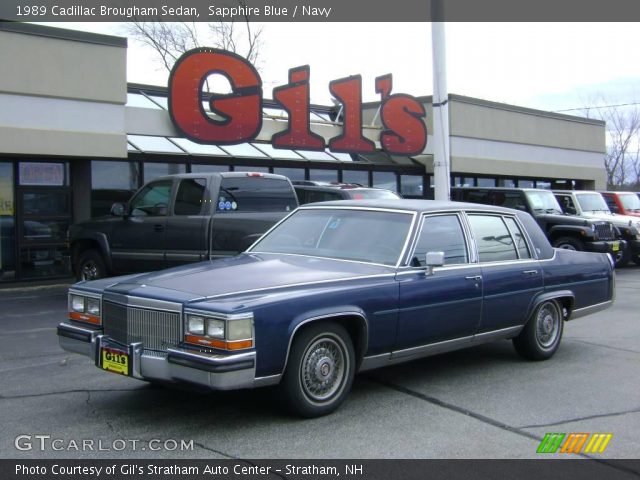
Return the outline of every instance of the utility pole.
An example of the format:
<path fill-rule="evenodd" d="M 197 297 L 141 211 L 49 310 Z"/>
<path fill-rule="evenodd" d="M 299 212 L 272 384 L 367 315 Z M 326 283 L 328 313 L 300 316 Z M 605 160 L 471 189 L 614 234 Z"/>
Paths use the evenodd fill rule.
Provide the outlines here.
<path fill-rule="evenodd" d="M 434 174 L 434 199 L 439 200 L 450 200 L 450 157 L 449 124 L 448 95 L 446 80 L 446 59 L 445 26 L 443 21 L 434 20 L 444 20 L 442 0 L 431 0 L 432 28 L 433 87 L 433 110 Z"/>

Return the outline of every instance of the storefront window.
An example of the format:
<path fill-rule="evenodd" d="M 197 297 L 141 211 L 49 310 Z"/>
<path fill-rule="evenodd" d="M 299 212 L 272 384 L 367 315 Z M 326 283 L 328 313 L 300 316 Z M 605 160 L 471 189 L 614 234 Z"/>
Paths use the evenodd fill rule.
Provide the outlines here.
<path fill-rule="evenodd" d="M 454 177 L 453 187 L 471 187 L 475 186 L 474 178 L 470 177 Z"/>
<path fill-rule="evenodd" d="M 534 186 L 534 182 L 531 180 L 527 180 L 519 179 L 518 182 L 518 187 L 521 188 L 533 188 Z"/>
<path fill-rule="evenodd" d="M 423 177 L 415 175 L 400 175 L 401 185 L 401 195 L 405 196 L 418 197 L 423 197 Z"/>
<path fill-rule="evenodd" d="M 516 187 L 516 183 L 514 179 L 509 179 L 501 178 L 497 180 L 497 186 L 499 187 L 510 188 L 514 188 Z"/>
<path fill-rule="evenodd" d="M 191 172 L 194 173 L 220 172 L 228 172 L 230 168 L 228 165 L 222 165 L 200 164 L 191 164 Z"/>
<path fill-rule="evenodd" d="M 305 170 L 300 168 L 274 168 L 273 173 L 275 174 L 282 175 L 288 177 L 292 181 L 298 181 L 305 180 Z"/>
<path fill-rule="evenodd" d="M 373 187 L 388 189 L 388 190 L 397 191 L 396 174 L 392 172 L 373 172 Z"/>
<path fill-rule="evenodd" d="M 338 179 L 337 174 L 337 170 L 314 169 L 310 169 L 309 172 L 310 176 L 310 180 L 315 181 L 333 182 L 337 182 Z"/>
<path fill-rule="evenodd" d="M 267 167 L 256 167 L 238 165 L 234 167 L 234 171 L 256 172 L 265 173 L 269 173 L 269 168 Z"/>
<path fill-rule="evenodd" d="M 477 186 L 480 187 L 494 187 L 496 186 L 496 182 L 494 178 L 478 177 L 477 180 Z"/>
<path fill-rule="evenodd" d="M 181 163 L 157 163 L 145 162 L 143 167 L 144 169 L 144 179 L 145 183 L 158 177 L 166 175 L 184 173 L 186 172 L 186 165 Z"/>
<path fill-rule="evenodd" d="M 91 199 L 91 216 L 97 216 L 109 214 L 112 204 L 118 202 L 123 203 L 127 202 L 139 186 L 140 178 L 139 166 L 138 162 L 111 161 L 91 161 L 92 186 Z"/>
<path fill-rule="evenodd" d="M 14 212 L 14 199 L 13 166 L 11 163 L 0 163 L 0 281 L 15 279 L 15 235 Z"/>
<path fill-rule="evenodd" d="M 369 186 L 369 173 L 366 171 L 343 170 L 342 174 L 342 178 L 344 183 L 349 183 L 358 184 L 367 187 Z"/>
<path fill-rule="evenodd" d="M 551 190 L 551 183 L 550 181 L 542 180 L 537 180 L 536 183 L 536 188 L 545 189 Z"/>

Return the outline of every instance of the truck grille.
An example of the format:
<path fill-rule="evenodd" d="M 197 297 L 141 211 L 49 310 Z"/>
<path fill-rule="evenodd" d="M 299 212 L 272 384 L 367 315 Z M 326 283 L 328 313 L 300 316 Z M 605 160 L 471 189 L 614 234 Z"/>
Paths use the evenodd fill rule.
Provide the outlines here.
<path fill-rule="evenodd" d="M 612 226 L 609 222 L 602 222 L 600 223 L 595 223 L 595 227 L 597 235 L 600 240 L 615 240 L 615 234 L 614 230 Z"/>
<path fill-rule="evenodd" d="M 179 313 L 130 307 L 106 301 L 102 304 L 104 309 L 103 320 L 105 334 L 114 340 L 126 344 L 142 342 L 144 349 L 163 351 L 172 346 L 176 346 L 181 341 L 181 317 Z"/>

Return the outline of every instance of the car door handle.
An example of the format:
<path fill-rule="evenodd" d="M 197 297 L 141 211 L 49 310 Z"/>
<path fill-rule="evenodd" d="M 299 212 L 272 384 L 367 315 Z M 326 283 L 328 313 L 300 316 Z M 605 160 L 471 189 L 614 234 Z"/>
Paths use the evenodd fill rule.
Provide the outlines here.
<path fill-rule="evenodd" d="M 482 276 L 478 275 L 474 276 L 466 276 L 465 279 L 470 280 L 472 280 L 478 282 L 482 280 Z"/>
<path fill-rule="evenodd" d="M 524 270 L 522 273 L 525 275 L 533 276 L 538 274 L 538 270 L 532 269 L 534 270 Z"/>
<path fill-rule="evenodd" d="M 154 224 L 154 230 L 157 232 L 163 232 L 165 228 L 164 225 L 160 224 L 156 224 L 155 226 Z"/>

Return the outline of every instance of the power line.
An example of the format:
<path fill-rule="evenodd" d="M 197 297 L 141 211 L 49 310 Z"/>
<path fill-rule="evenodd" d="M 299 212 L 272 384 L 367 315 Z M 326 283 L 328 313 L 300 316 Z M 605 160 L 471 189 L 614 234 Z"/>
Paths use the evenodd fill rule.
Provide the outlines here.
<path fill-rule="evenodd" d="M 572 111 L 582 111 L 587 110 L 598 109 L 618 107 L 631 106 L 640 105 L 640 102 L 633 102 L 631 103 L 616 104 L 597 106 L 591 106 L 574 108 L 558 110 L 554 110 L 553 112 L 558 113 Z"/>

